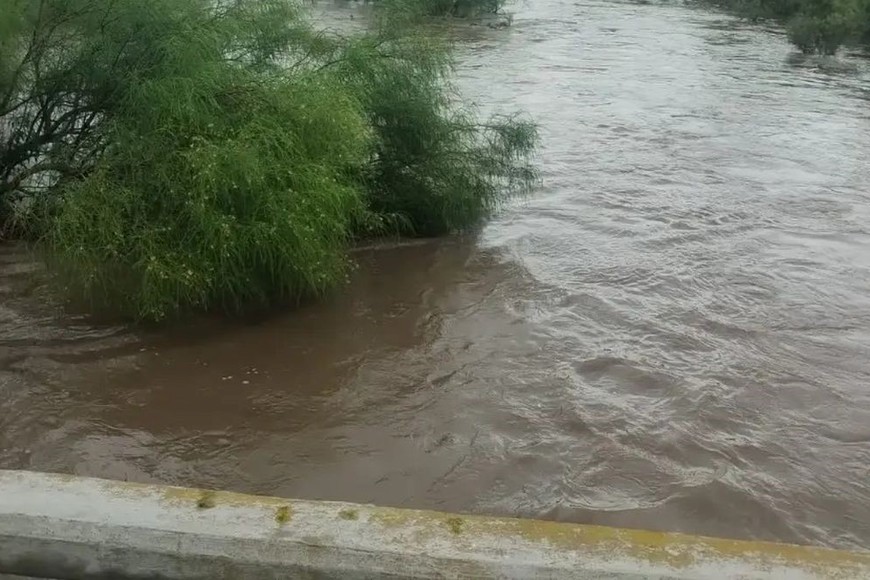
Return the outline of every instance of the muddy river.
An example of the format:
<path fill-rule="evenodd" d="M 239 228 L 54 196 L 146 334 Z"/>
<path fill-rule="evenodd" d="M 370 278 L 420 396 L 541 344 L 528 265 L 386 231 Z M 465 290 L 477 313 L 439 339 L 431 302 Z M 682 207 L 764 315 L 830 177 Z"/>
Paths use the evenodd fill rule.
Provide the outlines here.
<path fill-rule="evenodd" d="M 476 29 L 461 36 L 458 73 L 464 94 L 486 111 L 524 109 L 540 123 L 542 185 L 532 198 L 514 202 L 479 232 L 455 238 L 359 250 L 350 284 L 326 301 L 243 321 L 207 319 L 159 330 L 100 325 L 56 310 L 33 280 L 34 262 L 18 247 L 0 249 L 0 466 L 309 498 L 332 499 L 859 548 L 870 545 L 870 61 L 847 55 L 829 61 L 797 57 L 781 34 L 696 8 L 667 4 L 537 0 L 518 3 L 509 30 Z"/>

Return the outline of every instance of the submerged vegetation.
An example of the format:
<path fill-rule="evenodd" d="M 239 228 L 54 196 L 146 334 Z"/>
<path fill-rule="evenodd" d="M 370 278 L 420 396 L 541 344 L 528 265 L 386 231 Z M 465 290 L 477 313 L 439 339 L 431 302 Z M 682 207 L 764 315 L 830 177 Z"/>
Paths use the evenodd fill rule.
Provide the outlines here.
<path fill-rule="evenodd" d="M 495 14 L 499 12 L 503 6 L 505 0 L 423 0 L 424 4 L 427 8 L 427 12 L 432 15 L 448 15 L 462 17 L 468 17 L 486 14 Z"/>
<path fill-rule="evenodd" d="M 464 18 L 472 18 L 500 13 L 507 0 L 374 0 L 380 6 L 386 5 L 387 9 L 406 18 L 410 16 L 438 16 Z"/>
<path fill-rule="evenodd" d="M 732 10 L 745 17 L 752 19 L 772 19 L 785 25 L 790 41 L 805 53 L 833 54 L 844 44 L 857 44 L 870 45 L 870 0 L 713 0 L 716 4 Z"/>
<path fill-rule="evenodd" d="M 534 125 L 511 116 L 481 120 L 458 100 L 450 84 L 449 49 L 384 9 L 381 26 L 352 38 L 334 36 L 312 29 L 299 5 L 287 0 L 7 0 L 0 24 L 0 232 L 37 239 L 58 282 L 71 296 L 137 319 L 159 320 L 193 310 L 234 310 L 323 293 L 344 279 L 347 246 L 356 238 L 391 234 L 434 235 L 469 227 L 488 215 L 507 195 L 529 189 L 536 177 L 527 160 L 537 139 Z"/>

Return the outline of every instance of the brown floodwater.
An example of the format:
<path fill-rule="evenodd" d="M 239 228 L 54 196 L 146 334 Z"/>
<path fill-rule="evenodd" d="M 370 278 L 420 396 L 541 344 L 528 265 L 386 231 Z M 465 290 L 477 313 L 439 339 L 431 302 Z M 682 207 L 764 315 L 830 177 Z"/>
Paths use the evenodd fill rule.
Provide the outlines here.
<path fill-rule="evenodd" d="M 870 544 L 870 66 L 852 55 L 824 60 L 797 58 L 781 34 L 686 6 L 591 1 L 541 0 L 517 4 L 514 25 L 506 30 L 474 29 L 461 34 L 458 71 L 463 92 L 487 112 L 522 108 L 541 124 L 541 187 L 532 198 L 511 205 L 476 235 L 359 250 L 350 284 L 322 302 L 245 321 L 201 320 L 158 330 L 96 324 L 50 307 L 24 249 L 8 246 L 0 250 L 0 466 L 300 497 L 343 500 L 860 548 Z"/>

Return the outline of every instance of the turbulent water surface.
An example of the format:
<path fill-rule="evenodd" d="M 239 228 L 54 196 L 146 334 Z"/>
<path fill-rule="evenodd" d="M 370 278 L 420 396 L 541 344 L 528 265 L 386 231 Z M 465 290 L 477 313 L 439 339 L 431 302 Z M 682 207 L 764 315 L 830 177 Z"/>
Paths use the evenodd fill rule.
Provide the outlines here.
<path fill-rule="evenodd" d="M 459 85 L 484 110 L 524 109 L 541 124 L 543 186 L 531 199 L 512 205 L 478 235 L 360 251 L 350 285 L 325 302 L 247 322 L 202 321 L 156 332 L 88 323 L 50 308 L 32 281 L 32 264 L 20 248 L 5 247 L 0 261 L 0 466 L 312 498 L 324 498 L 861 548 L 870 544 L 870 66 L 859 58 L 798 59 L 780 34 L 686 6 L 589 1 L 531 0 L 517 6 L 512 28 L 474 28 L 461 34 Z"/>

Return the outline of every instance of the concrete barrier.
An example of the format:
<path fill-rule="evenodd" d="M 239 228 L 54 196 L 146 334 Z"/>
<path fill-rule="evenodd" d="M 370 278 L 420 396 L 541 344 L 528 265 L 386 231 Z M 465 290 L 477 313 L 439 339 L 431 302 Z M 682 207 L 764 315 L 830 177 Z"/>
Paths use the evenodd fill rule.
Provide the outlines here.
<path fill-rule="evenodd" d="M 788 580 L 832 578 L 853 580 L 870 577 L 870 554 L 760 542 L 750 542 L 519 519 L 483 517 L 332 502 L 304 501 L 27 472 L 0 471 L 0 573 L 59 579 L 248 579 L 307 578 L 330 579 L 409 578 L 687 579 L 772 578 Z"/>

